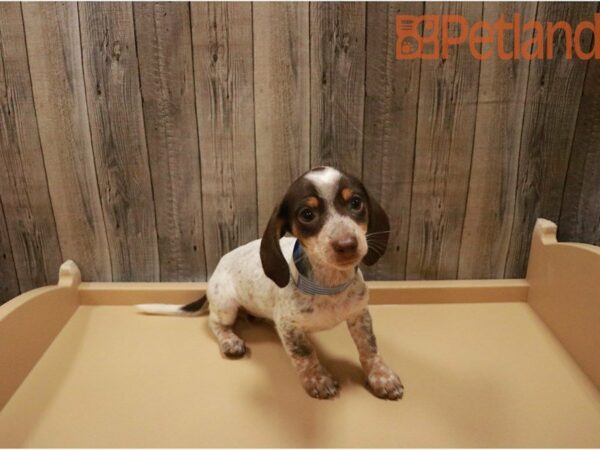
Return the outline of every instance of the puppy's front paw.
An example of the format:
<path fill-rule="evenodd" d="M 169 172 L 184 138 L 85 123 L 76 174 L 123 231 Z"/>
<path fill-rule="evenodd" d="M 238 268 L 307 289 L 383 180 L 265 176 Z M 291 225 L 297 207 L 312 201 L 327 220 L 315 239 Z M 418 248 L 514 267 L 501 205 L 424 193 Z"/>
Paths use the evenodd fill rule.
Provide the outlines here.
<path fill-rule="evenodd" d="M 339 389 L 339 384 L 324 368 L 319 367 L 309 371 L 303 375 L 302 380 L 303 387 L 310 396 L 319 399 L 328 399 L 336 396 Z"/>
<path fill-rule="evenodd" d="M 220 344 L 221 351 L 226 357 L 232 359 L 241 358 L 246 352 L 246 347 L 244 341 L 236 336 L 231 338 L 224 339 Z"/>
<path fill-rule="evenodd" d="M 400 379 L 392 370 L 383 363 L 376 364 L 368 375 L 368 384 L 374 394 L 380 398 L 392 400 L 398 400 L 402 398 L 404 390 L 404 388 Z"/>

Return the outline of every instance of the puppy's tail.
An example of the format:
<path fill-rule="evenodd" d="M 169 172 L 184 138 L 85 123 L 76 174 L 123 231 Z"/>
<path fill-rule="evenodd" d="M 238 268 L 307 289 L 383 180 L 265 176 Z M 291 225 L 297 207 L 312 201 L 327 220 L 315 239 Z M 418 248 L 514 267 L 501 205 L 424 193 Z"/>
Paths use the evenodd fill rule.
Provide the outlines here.
<path fill-rule="evenodd" d="M 184 306 L 169 304 L 141 304 L 135 305 L 138 311 L 145 314 L 154 315 L 188 316 L 197 316 L 202 314 L 208 310 L 208 304 L 206 295 L 197 300 Z"/>

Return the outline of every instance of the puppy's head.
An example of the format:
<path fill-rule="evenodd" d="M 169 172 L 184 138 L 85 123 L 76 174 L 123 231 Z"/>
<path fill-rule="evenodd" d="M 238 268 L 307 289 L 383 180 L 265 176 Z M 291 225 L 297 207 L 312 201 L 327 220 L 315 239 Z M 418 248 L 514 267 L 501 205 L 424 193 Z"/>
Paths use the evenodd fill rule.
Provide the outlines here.
<path fill-rule="evenodd" d="M 299 239 L 311 262 L 337 269 L 347 269 L 358 265 L 361 261 L 368 265 L 375 264 L 383 254 L 387 246 L 390 226 L 387 215 L 378 203 L 370 196 L 361 182 L 356 178 L 330 167 L 317 167 L 304 174 L 291 185 L 280 204 L 274 210 L 262 238 L 260 253 L 265 274 L 281 287 L 287 286 L 290 278 L 290 271 L 279 244 L 279 240 L 287 231 Z"/>

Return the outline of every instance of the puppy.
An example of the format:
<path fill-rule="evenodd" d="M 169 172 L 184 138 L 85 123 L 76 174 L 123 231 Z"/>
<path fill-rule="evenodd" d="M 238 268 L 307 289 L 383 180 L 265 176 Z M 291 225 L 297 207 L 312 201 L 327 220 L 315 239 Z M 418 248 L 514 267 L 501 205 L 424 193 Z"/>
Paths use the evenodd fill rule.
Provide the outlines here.
<path fill-rule="evenodd" d="M 309 338 L 310 333 L 331 328 L 345 320 L 358 350 L 360 361 L 366 375 L 368 385 L 374 394 L 382 398 L 396 400 L 403 396 L 403 386 L 399 378 L 384 362 L 378 351 L 368 306 L 368 291 L 358 264 L 362 262 L 368 265 L 375 264 L 385 251 L 389 232 L 389 220 L 381 206 L 371 197 L 359 179 L 330 167 L 317 167 L 307 172 L 292 184 L 281 202 L 274 210 L 261 240 L 255 240 L 232 251 L 222 257 L 209 281 L 205 297 L 186 306 L 164 305 L 137 305 L 142 312 L 153 314 L 194 314 L 209 309 L 209 325 L 217 340 L 221 351 L 226 357 L 241 357 L 246 351 L 245 343 L 232 329 L 238 313 L 243 309 L 254 316 L 272 320 L 276 329 L 306 392 L 311 396 L 322 399 L 334 397 L 339 389 L 338 383 L 319 361 Z M 288 232 L 294 237 L 282 237 Z"/>

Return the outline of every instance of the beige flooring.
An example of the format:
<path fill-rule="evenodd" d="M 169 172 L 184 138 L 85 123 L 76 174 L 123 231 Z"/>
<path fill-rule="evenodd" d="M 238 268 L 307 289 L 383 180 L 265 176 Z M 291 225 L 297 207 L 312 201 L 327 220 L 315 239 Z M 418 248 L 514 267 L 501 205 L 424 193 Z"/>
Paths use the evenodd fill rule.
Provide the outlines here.
<path fill-rule="evenodd" d="M 209 332 L 205 317 L 193 318 L 142 316 L 128 306 L 81 306 L 0 414 L 0 446 L 76 447 L 308 447 L 499 446 L 600 447 L 600 394 L 525 303 L 390 305 L 370 307 L 382 355 L 400 375 L 406 387 L 405 398 L 398 402 L 378 400 L 366 390 L 355 350 L 344 324 L 314 337 L 323 362 L 342 383 L 341 395 L 332 401 L 313 400 L 304 393 L 273 330 L 266 325 L 240 323 L 238 329 L 251 351 L 249 356 L 236 361 L 222 359 Z"/>

